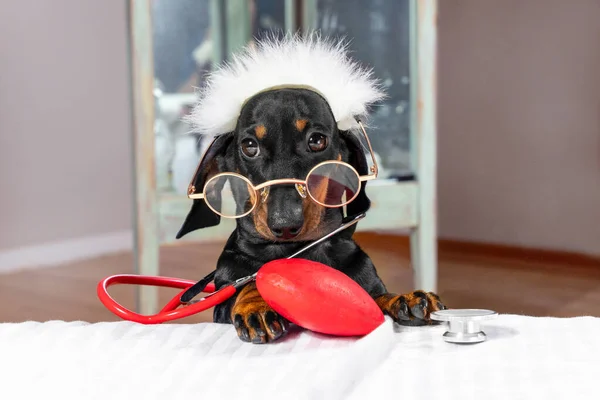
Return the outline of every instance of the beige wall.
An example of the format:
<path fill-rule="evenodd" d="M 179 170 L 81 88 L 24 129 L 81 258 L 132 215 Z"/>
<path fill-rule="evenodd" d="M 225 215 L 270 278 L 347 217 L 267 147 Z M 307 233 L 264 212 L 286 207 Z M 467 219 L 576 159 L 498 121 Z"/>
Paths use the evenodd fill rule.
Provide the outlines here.
<path fill-rule="evenodd" d="M 441 0 L 440 4 L 439 209 L 440 235 L 444 237 L 518 245 L 561 249 L 600 254 L 600 0 Z"/>
<path fill-rule="evenodd" d="M 126 8 L 124 2 L 67 0 L 25 1 L 1 0 L 0 21 L 0 249 L 22 246 L 131 229 L 130 120 L 126 38 Z"/>

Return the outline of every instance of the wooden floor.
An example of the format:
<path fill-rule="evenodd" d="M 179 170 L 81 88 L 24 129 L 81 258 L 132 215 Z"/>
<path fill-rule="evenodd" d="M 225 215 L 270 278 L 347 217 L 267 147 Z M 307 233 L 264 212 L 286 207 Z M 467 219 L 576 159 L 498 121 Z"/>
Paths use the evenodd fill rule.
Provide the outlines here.
<path fill-rule="evenodd" d="M 440 254 L 439 279 L 439 292 L 444 302 L 451 308 L 488 308 L 503 313 L 563 317 L 587 315 L 600 316 L 600 266 L 526 261 L 497 256 L 483 256 L 470 253 L 441 249 Z M 96 297 L 96 284 L 105 276 L 121 273 L 132 273 L 133 254 L 119 254 L 52 268 L 30 270 L 0 276 L 0 321 L 53 320 L 113 321 L 118 319 L 103 307 Z M 412 290 L 412 279 L 406 239 L 402 237 L 357 234 L 357 239 L 372 258 L 389 290 L 400 293 Z M 161 248 L 162 275 L 197 280 L 212 270 L 223 245 L 222 243 L 188 244 Z M 110 292 L 125 306 L 133 308 L 134 293 L 132 287 L 118 287 Z M 209 311 L 181 322 L 209 321 L 212 317 Z M 165 303 L 177 292 L 168 289 L 160 290 L 161 305 Z"/>

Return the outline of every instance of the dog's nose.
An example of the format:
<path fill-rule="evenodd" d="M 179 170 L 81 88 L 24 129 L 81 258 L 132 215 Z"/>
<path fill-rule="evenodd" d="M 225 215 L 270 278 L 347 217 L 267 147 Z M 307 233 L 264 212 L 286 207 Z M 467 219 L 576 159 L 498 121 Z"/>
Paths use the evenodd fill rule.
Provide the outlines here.
<path fill-rule="evenodd" d="M 302 199 L 298 194 L 294 185 L 284 185 L 286 186 L 272 187 L 270 191 L 269 198 L 267 222 L 268 226 L 274 237 L 281 239 L 293 239 L 299 235 L 304 225 L 303 205 Z"/>
<path fill-rule="evenodd" d="M 268 217 L 268 226 L 274 236 L 279 239 L 292 239 L 299 235 L 304 225 L 304 220 L 302 210 L 300 207 L 288 207 L 288 209 L 283 212 L 276 210 L 271 213 Z"/>
<path fill-rule="evenodd" d="M 302 228 L 302 226 L 293 226 L 291 227 L 280 227 L 282 228 L 277 227 L 273 227 L 272 226 L 271 231 L 275 237 L 285 239 L 291 239 L 297 236 L 300 232 Z"/>

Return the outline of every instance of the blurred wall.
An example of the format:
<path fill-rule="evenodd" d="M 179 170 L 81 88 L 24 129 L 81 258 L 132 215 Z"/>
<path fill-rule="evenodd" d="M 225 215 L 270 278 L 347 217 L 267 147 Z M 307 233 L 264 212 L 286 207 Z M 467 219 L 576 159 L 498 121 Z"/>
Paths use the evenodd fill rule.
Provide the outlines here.
<path fill-rule="evenodd" d="M 439 215 L 441 237 L 600 253 L 600 23 L 600 1 L 594 0 L 445 0 L 440 1 L 440 55 Z M 130 118 L 126 41 L 126 10 L 124 2 L 61 0 L 0 1 L 0 58 L 0 250 L 131 229 Z"/>
<path fill-rule="evenodd" d="M 36 0 L 11 1 L 2 0 L 0 18 L 0 194 L 0 250 L 98 235 L 131 229 L 131 200 L 130 118 L 127 55 L 126 4 L 120 1 Z"/>
<path fill-rule="evenodd" d="M 440 3 L 439 38 L 440 49 L 439 60 L 439 228 L 441 237 L 506 244 L 568 250 L 600 255 L 600 0 L 444 0 Z"/>

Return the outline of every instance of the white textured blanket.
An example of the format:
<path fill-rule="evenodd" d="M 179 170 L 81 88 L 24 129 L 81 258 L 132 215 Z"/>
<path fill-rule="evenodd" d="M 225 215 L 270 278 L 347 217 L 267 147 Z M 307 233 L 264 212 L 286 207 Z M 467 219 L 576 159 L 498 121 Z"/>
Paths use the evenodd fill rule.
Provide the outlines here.
<path fill-rule="evenodd" d="M 127 322 L 104 323 L 62 322 L 0 324 L 0 399 L 237 399 L 400 399 L 552 399 L 597 398 L 599 390 L 596 384 L 600 371 L 600 318 L 587 317 L 564 319 L 501 315 L 498 319 L 483 325 L 489 340 L 476 345 L 453 345 L 442 341 L 444 327 L 404 328 L 393 325 L 389 320 L 369 336 L 359 339 L 335 339 L 297 330 L 282 342 L 270 345 L 253 345 L 240 342 L 231 326 L 214 324 L 145 326 Z"/>

